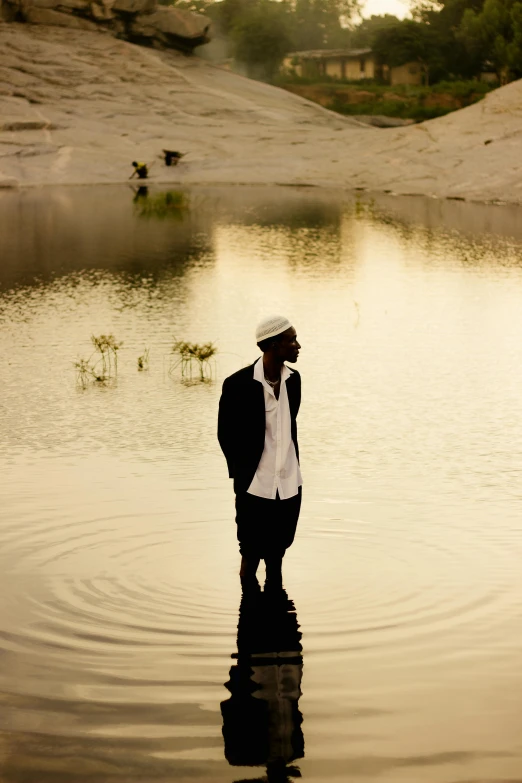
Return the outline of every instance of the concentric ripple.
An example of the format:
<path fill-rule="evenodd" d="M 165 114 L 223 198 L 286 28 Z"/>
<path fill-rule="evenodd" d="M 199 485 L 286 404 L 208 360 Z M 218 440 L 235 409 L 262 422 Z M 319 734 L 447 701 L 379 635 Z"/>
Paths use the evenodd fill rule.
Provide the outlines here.
<path fill-rule="evenodd" d="M 307 783 L 341 780 L 390 783 L 462 783 L 473 780 L 519 780 L 522 761 L 520 746 L 522 543 L 520 508 L 522 433 L 522 273 L 520 246 L 514 241 L 473 239 L 474 220 L 484 232 L 484 207 L 458 206 L 470 239 L 444 231 L 443 215 L 452 211 L 427 201 L 414 210 L 422 226 L 407 221 L 412 200 L 380 212 L 378 201 L 296 189 L 288 192 L 206 189 L 187 194 L 187 211 L 173 218 L 142 215 L 129 189 L 79 189 L 1 194 L 0 269 L 1 429 L 0 586 L 0 779 L 6 783 L 129 783 L 187 781 L 218 783 L 261 778 L 265 770 L 230 766 L 224 754 L 221 704 L 237 711 L 241 740 L 253 740 L 251 720 L 263 710 L 259 683 L 272 682 L 273 714 L 289 718 L 284 688 L 290 684 L 305 743 L 305 759 L 297 761 Z M 241 598 L 232 486 L 215 436 L 221 380 L 257 357 L 252 328 L 267 310 L 286 313 L 298 330 L 303 391 L 298 433 L 304 480 L 302 512 L 296 539 L 284 562 L 286 597 L 265 592 L 242 604 L 241 620 L 256 645 L 256 687 L 250 687 L 237 641 Z M 74 361 L 91 354 L 91 335 L 112 332 L 121 342 L 117 377 L 107 384 L 76 385 Z M 169 369 L 174 339 L 217 343 L 218 351 L 212 383 L 188 383 Z M 149 370 L 138 369 L 137 359 L 149 350 Z M 292 633 L 281 641 L 276 632 L 292 626 Z"/>

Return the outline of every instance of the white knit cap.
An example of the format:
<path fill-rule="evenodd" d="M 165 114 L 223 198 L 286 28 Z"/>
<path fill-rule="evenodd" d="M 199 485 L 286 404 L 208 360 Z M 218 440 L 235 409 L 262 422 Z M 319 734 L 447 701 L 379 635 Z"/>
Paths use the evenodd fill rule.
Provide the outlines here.
<path fill-rule="evenodd" d="M 256 332 L 256 343 L 278 335 L 292 327 L 292 325 L 288 319 L 282 316 L 274 315 L 264 319 L 257 325 Z"/>

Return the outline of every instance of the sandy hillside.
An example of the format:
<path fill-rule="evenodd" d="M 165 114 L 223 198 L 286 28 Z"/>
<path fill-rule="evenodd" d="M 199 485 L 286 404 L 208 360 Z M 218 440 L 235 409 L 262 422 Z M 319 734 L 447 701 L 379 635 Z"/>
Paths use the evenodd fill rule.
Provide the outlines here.
<path fill-rule="evenodd" d="M 0 182 L 19 184 L 120 182 L 129 177 L 131 160 L 154 161 L 151 180 L 159 182 L 206 183 L 272 183 L 365 188 L 398 192 L 522 202 L 522 80 L 492 93 L 482 102 L 439 119 L 400 129 L 375 129 L 334 114 L 285 91 L 237 76 L 194 57 L 142 48 L 116 39 L 102 33 L 0 23 Z M 157 157 L 163 147 L 189 153 L 177 168 L 166 168 Z"/>

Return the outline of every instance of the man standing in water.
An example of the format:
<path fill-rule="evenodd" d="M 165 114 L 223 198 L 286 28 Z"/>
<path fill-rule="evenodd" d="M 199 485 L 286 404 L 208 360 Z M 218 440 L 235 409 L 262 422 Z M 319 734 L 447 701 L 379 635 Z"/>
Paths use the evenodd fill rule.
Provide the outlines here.
<path fill-rule="evenodd" d="M 263 354 L 256 362 L 225 379 L 219 406 L 218 439 L 228 464 L 229 476 L 233 478 L 236 503 L 237 536 L 242 557 L 240 575 L 243 583 L 253 582 L 261 558 L 266 562 L 267 587 L 282 587 L 282 560 L 287 549 L 293 542 L 301 505 L 301 479 L 296 420 L 301 400 L 301 381 L 299 373 L 286 366 L 285 361 L 297 362 L 300 346 L 295 329 L 287 319 L 281 316 L 273 316 L 263 320 L 256 329 L 256 341 Z"/>

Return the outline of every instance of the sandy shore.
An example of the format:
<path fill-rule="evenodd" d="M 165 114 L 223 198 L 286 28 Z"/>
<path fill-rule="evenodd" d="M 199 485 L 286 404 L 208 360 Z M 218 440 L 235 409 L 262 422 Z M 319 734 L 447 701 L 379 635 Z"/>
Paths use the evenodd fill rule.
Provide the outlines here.
<path fill-rule="evenodd" d="M 139 47 L 101 33 L 0 23 L 0 185 L 89 184 L 125 181 L 131 172 L 131 160 L 153 162 L 151 181 L 161 183 L 283 184 L 354 188 L 477 200 L 522 203 L 522 80 L 489 94 L 482 102 L 439 119 L 399 129 L 376 129 L 340 116 L 285 91 L 235 75 L 196 58 Z M 163 147 L 188 153 L 178 167 L 166 168 L 159 157 Z"/>

